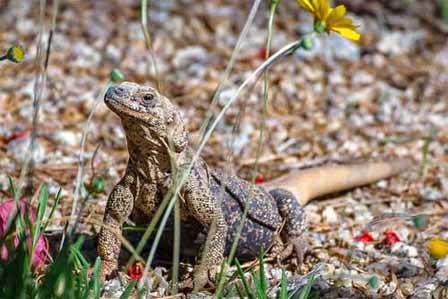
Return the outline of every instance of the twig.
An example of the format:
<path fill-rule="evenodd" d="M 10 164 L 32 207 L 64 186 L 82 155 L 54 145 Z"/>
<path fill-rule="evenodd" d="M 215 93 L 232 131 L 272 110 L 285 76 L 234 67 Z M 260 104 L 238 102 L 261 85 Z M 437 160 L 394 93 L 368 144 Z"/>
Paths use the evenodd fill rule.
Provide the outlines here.
<path fill-rule="evenodd" d="M 25 183 L 26 177 L 29 172 L 30 163 L 33 159 L 33 155 L 35 148 L 35 142 L 37 134 L 37 129 L 39 118 L 40 104 L 45 86 L 46 80 L 46 70 L 45 65 L 49 62 L 47 58 L 43 57 L 43 38 L 46 1 L 42 0 L 40 1 L 39 24 L 40 22 L 36 58 L 36 72 L 33 93 L 33 115 L 30 142 L 26 150 L 24 160 L 21 171 L 18 184 L 18 190 L 16 196 L 16 200 L 20 199 Z M 50 43 L 47 46 L 47 56 L 49 53 Z"/>
<path fill-rule="evenodd" d="M 159 73 L 153 47 L 151 37 L 148 29 L 147 20 L 148 0 L 141 0 L 141 24 L 144 36 L 145 44 L 150 54 L 150 59 L 152 60 L 152 64 L 153 68 L 156 78 L 157 89 L 161 92 L 162 92 L 160 73 Z"/>
<path fill-rule="evenodd" d="M 255 0 L 248 15 L 247 20 L 240 34 L 234 49 L 233 50 L 230 58 L 224 73 L 220 79 L 218 85 L 215 90 L 210 107 L 206 116 L 206 119 L 203 123 L 199 131 L 199 136 L 203 137 L 206 130 L 209 125 L 213 120 L 214 112 L 218 98 L 224 85 L 227 81 L 232 70 L 236 57 L 239 52 L 241 45 L 245 40 L 248 33 L 249 29 L 253 22 L 259 7 L 261 0 Z M 197 140 L 198 144 L 201 140 Z"/>
<path fill-rule="evenodd" d="M 85 162 L 84 159 L 85 150 L 85 146 L 89 131 L 89 127 L 93 117 L 96 108 L 100 102 L 107 90 L 110 86 L 110 82 L 108 82 L 101 92 L 97 96 L 94 100 L 94 104 L 86 122 L 83 129 L 80 148 L 78 164 L 78 170 L 73 197 L 73 201 L 71 213 L 70 218 L 68 225 L 67 232 L 69 236 L 74 232 L 77 223 L 76 219 L 77 219 L 76 215 L 78 211 L 78 202 L 80 197 L 82 182 L 83 182 Z M 65 239 L 65 233 L 64 236 Z"/>

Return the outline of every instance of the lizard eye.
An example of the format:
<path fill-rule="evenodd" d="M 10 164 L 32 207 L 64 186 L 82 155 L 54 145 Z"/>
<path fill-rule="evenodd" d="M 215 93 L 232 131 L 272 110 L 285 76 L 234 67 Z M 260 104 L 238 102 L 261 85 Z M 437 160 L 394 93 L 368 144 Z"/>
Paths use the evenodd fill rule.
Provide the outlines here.
<path fill-rule="evenodd" d="M 143 100 L 146 102 L 149 102 L 153 100 L 154 99 L 154 95 L 150 94 L 147 94 L 143 96 Z"/>

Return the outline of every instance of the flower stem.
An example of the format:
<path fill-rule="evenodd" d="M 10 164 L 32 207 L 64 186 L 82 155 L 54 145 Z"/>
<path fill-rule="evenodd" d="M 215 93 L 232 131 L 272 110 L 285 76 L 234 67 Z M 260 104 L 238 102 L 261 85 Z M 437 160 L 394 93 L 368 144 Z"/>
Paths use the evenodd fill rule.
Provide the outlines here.
<path fill-rule="evenodd" d="M 264 74 L 263 95 L 262 111 L 261 116 L 260 129 L 258 141 L 257 145 L 256 158 L 255 163 L 252 174 L 252 183 L 255 183 L 255 179 L 258 173 L 259 159 L 261 155 L 262 148 L 264 137 L 265 125 L 265 121 L 267 113 L 268 95 L 268 84 L 269 76 L 267 68 Z M 278 4 L 280 0 L 271 0 L 271 6 L 269 15 L 268 26 L 268 31 L 267 35 L 266 46 L 265 59 L 269 59 L 273 32 L 273 22 L 276 9 Z M 244 208 L 243 213 L 239 227 L 236 235 L 233 241 L 228 258 L 228 261 L 232 261 L 236 253 L 237 246 L 239 241 L 244 224 L 247 218 L 248 208 L 248 204 Z M 224 281 L 225 275 L 220 275 L 219 277 L 218 286 L 215 293 L 215 297 L 219 298 L 221 293 L 224 286 Z M 226 271 L 227 264 L 223 263 L 221 271 L 224 274 Z"/>

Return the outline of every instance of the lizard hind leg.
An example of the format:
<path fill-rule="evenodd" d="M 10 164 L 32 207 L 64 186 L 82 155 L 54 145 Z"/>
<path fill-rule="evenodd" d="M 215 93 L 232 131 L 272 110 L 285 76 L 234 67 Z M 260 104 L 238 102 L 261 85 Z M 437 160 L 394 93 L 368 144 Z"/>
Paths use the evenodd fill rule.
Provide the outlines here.
<path fill-rule="evenodd" d="M 132 172 L 128 171 L 127 172 L 120 182 L 114 187 L 109 196 L 107 203 L 102 227 L 97 240 L 97 252 L 102 261 L 101 272 L 101 280 L 104 281 L 113 271 L 117 270 L 119 253 L 120 253 L 121 243 L 120 237 L 122 233 L 122 226 L 125 221 L 130 215 L 134 207 L 134 194 L 136 194 L 136 179 Z"/>
<path fill-rule="evenodd" d="M 307 224 L 304 209 L 300 205 L 298 199 L 288 190 L 278 188 L 270 191 L 270 193 L 276 201 L 279 212 L 281 216 L 285 221 L 285 226 L 283 230 L 287 238 L 289 244 L 293 245 L 295 251 L 300 264 L 302 261 L 307 248 L 305 240 L 303 239 L 303 235 L 307 228 Z"/>

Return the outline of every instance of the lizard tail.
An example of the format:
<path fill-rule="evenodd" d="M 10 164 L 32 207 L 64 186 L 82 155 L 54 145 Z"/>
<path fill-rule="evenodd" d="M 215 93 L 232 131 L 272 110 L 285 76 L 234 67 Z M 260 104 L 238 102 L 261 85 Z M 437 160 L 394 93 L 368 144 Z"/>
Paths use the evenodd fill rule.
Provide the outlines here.
<path fill-rule="evenodd" d="M 309 202 L 312 199 L 327 194 L 345 190 L 364 185 L 396 175 L 411 167 L 412 161 L 408 159 L 399 159 L 389 162 L 382 162 L 366 163 L 350 165 L 330 165 L 295 171 L 262 185 L 268 190 L 279 188 L 286 189 L 294 194 L 302 206 Z"/>

